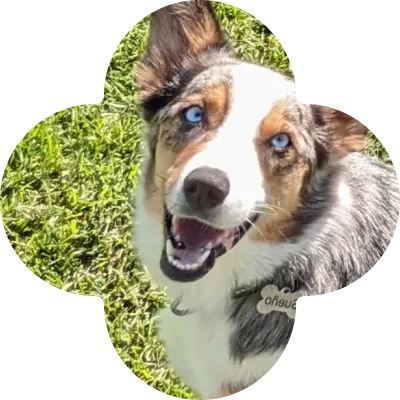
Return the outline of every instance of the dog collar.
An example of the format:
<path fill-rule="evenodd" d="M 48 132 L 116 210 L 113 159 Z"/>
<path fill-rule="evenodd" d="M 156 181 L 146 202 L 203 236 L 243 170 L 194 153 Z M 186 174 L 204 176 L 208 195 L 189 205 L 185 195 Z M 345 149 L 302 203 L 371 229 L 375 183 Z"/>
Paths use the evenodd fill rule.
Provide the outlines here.
<path fill-rule="evenodd" d="M 182 300 L 182 296 L 179 296 L 176 300 L 171 303 L 170 308 L 170 309 L 174 315 L 181 317 L 182 317 L 193 314 L 197 311 L 196 310 L 186 309 L 179 309 L 179 306 Z"/>
<path fill-rule="evenodd" d="M 260 293 L 260 297 L 262 297 L 261 293 L 263 289 L 268 283 L 263 282 L 263 283 L 253 287 L 245 286 L 240 287 L 233 290 L 231 297 L 234 301 L 244 297 L 250 296 L 258 292 Z M 184 316 L 193 314 L 199 310 L 187 308 L 185 309 L 180 309 L 179 306 L 182 300 L 182 294 L 172 302 L 170 308 L 173 314 L 179 317 L 184 317 Z M 292 293 L 292 290 L 286 287 L 280 290 L 284 293 Z"/>
<path fill-rule="evenodd" d="M 170 306 L 170 309 L 173 314 L 177 316 L 182 317 L 189 315 L 191 315 L 198 311 L 199 310 L 193 309 L 180 309 L 179 306 L 182 300 L 182 295 L 181 295 L 172 302 Z M 257 293 L 257 291 L 261 291 L 263 287 L 259 288 L 258 287 L 250 290 L 245 288 L 238 288 L 233 291 L 232 295 L 232 299 L 237 299 L 248 296 L 249 295 Z"/>

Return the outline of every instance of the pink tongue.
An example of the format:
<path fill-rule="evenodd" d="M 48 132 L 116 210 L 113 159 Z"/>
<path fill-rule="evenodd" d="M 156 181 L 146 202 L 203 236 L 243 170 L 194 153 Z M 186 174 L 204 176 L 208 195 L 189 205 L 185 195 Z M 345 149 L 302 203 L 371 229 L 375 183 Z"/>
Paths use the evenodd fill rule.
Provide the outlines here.
<path fill-rule="evenodd" d="M 224 231 L 213 228 L 196 220 L 192 219 L 182 218 L 177 218 L 176 223 L 175 233 L 179 235 L 181 240 L 187 249 L 200 249 L 208 244 L 208 243 L 216 241 L 217 239 Z"/>

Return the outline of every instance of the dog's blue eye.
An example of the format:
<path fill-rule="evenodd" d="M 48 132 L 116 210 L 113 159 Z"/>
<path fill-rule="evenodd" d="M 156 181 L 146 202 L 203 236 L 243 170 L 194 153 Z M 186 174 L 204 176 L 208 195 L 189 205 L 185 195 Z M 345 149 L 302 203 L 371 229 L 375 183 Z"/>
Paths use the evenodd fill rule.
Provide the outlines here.
<path fill-rule="evenodd" d="M 289 135 L 285 134 L 281 134 L 272 138 L 271 142 L 272 146 L 279 149 L 283 149 L 289 146 L 291 142 L 290 139 Z"/>
<path fill-rule="evenodd" d="M 199 123 L 203 121 L 203 109 L 197 106 L 193 106 L 186 110 L 185 115 L 186 120 L 190 123 L 194 124 Z"/>

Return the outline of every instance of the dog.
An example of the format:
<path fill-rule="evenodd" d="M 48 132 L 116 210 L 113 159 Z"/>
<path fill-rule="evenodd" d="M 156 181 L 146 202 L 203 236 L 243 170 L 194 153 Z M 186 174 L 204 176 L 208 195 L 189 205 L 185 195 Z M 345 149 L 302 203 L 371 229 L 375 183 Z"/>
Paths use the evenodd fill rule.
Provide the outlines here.
<path fill-rule="evenodd" d="M 142 115 L 146 125 L 144 162 L 140 187 L 136 197 L 135 242 L 140 258 L 155 281 L 167 290 L 172 305 L 160 313 L 159 335 L 165 346 L 169 362 L 183 381 L 204 399 L 222 398 L 246 388 L 261 378 L 278 360 L 288 342 L 293 328 L 296 300 L 300 297 L 327 293 L 346 287 L 369 271 L 384 253 L 395 231 L 400 207 L 398 180 L 394 168 L 362 153 L 369 132 L 363 124 L 343 112 L 322 106 L 301 104 L 296 100 L 294 80 L 274 70 L 236 60 L 209 1 L 195 0 L 170 5 L 152 14 L 147 52 L 135 72 Z"/>

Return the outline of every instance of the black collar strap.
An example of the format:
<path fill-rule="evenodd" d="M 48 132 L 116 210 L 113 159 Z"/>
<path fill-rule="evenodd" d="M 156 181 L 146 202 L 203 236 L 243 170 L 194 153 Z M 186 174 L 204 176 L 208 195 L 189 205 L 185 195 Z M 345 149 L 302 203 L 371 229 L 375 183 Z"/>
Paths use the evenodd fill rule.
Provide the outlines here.
<path fill-rule="evenodd" d="M 181 317 L 193 314 L 197 311 L 196 310 L 186 309 L 180 309 L 178 308 L 182 300 L 182 296 L 180 296 L 171 304 L 170 308 L 173 314 L 174 314 L 177 316 Z"/>

